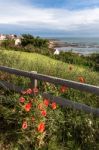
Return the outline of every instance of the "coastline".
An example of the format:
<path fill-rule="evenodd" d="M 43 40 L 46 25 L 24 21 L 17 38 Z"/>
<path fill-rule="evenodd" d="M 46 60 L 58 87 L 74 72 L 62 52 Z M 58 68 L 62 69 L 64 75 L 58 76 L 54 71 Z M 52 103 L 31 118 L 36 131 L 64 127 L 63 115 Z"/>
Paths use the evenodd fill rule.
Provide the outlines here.
<path fill-rule="evenodd" d="M 75 53 L 78 53 L 80 55 L 89 55 L 93 53 L 99 53 L 99 44 L 93 43 L 86 43 L 82 42 L 84 43 L 80 42 L 82 43 L 78 42 L 67 42 L 60 40 L 54 39 L 50 39 L 49 42 L 49 47 L 59 51 L 63 51 L 66 52 L 71 51 Z"/>

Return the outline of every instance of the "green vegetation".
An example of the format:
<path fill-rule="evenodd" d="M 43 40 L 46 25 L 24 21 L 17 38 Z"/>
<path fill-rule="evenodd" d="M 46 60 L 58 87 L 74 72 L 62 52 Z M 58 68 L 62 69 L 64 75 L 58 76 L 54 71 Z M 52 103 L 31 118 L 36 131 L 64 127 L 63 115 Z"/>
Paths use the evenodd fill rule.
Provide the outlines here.
<path fill-rule="evenodd" d="M 60 54 L 58 55 L 54 55 L 53 58 L 56 59 L 61 60 L 61 61 L 69 63 L 74 64 L 85 66 L 97 71 L 99 71 L 99 54 L 94 54 L 94 53 L 88 56 L 85 56 L 81 55 L 81 56 L 77 54 L 72 52 L 72 51 L 68 52 L 60 52 Z"/>
<path fill-rule="evenodd" d="M 57 60 L 55 60 L 46 56 L 45 56 L 35 53 L 32 54 L 32 53 L 13 51 L 1 50 L 0 53 L 0 64 L 6 66 L 7 66 L 24 70 L 33 71 L 37 71 L 39 73 L 55 76 L 59 77 L 73 80 L 78 81 L 78 77 L 81 76 L 85 77 L 86 83 L 97 85 L 99 84 L 99 73 L 94 71 L 91 71 L 91 69 L 81 66 L 68 64 Z M 72 66 L 72 71 L 69 70 L 69 67 Z"/>
<path fill-rule="evenodd" d="M 58 60 L 60 60 L 67 63 L 79 65 L 84 66 L 90 68 L 94 71 L 99 71 L 99 54 L 92 54 L 89 56 L 85 56 L 74 53 L 72 51 L 68 52 L 65 52 L 61 51 L 59 55 L 54 55 L 54 51 L 55 51 L 54 49 L 50 49 L 49 46 L 49 40 L 40 38 L 41 37 L 35 37 L 29 34 L 23 34 L 21 38 L 21 44 L 17 45 L 16 47 L 15 45 L 15 41 L 10 39 L 4 40 L 0 45 L 2 50 L 3 49 L 12 50 L 26 52 L 37 53 L 42 54 L 46 56 L 50 56 L 48 57 Z"/>
<path fill-rule="evenodd" d="M 8 40 L 3 40 L 5 41 L 1 42 L 0 46 L 6 48 L 6 49 L 11 48 L 15 46 L 15 41 L 10 39 L 6 39 Z"/>
<path fill-rule="evenodd" d="M 33 123 L 31 122 L 31 118 L 32 114 L 37 116 L 39 110 L 34 107 L 36 105 L 34 100 L 37 99 L 37 104 L 42 102 L 43 100 L 41 96 L 43 92 L 50 92 L 54 95 L 57 95 L 77 102 L 86 104 L 93 107 L 98 108 L 99 106 L 99 96 L 89 93 L 91 94 L 85 92 L 81 92 L 77 90 L 69 89 L 64 92 L 60 92 L 60 86 L 55 86 L 52 84 L 46 83 L 39 81 L 38 83 L 39 95 L 33 97 L 31 94 L 29 99 L 27 96 L 9 92 L 6 92 L 2 89 L 0 89 L 0 144 L 0 148 L 3 148 L 5 150 L 47 150 L 91 150 L 99 150 L 99 142 L 98 138 L 99 134 L 99 119 L 91 114 L 87 114 L 81 111 L 77 111 L 69 108 L 64 109 L 58 106 L 56 110 L 51 110 L 51 106 L 48 107 L 47 112 L 47 117 L 39 118 L 40 120 L 45 122 L 45 131 L 43 134 L 39 134 L 36 129 L 39 122 Z M 79 81 L 79 77 L 83 77 L 85 79 L 85 83 L 87 83 L 95 85 L 99 85 L 99 72 L 94 71 L 87 66 L 79 65 L 74 65 L 69 62 L 69 63 L 65 63 L 61 61 L 56 60 L 40 54 L 35 53 L 31 53 L 16 51 L 0 50 L 0 65 L 8 66 L 9 67 L 16 68 L 29 71 L 36 71 L 39 73 L 50 75 L 72 80 Z M 16 77 L 15 75 L 11 75 L 7 73 L 0 72 L 0 76 L 1 80 L 5 80 L 26 88 L 29 88 L 29 84 L 30 80 L 22 77 Z M 29 113 L 24 111 L 24 104 L 19 104 L 19 97 L 22 96 L 26 99 L 26 104 L 31 98 L 33 102 L 33 107 Z M 25 119 L 29 124 L 26 130 L 22 130 L 22 123 Z M 35 118 L 37 122 L 39 119 L 38 117 Z"/>
<path fill-rule="evenodd" d="M 48 49 L 48 42 L 50 42 L 46 39 L 43 39 L 39 37 L 35 37 L 29 34 L 23 34 L 21 38 L 21 44 L 15 45 L 15 40 L 9 39 L 2 41 L 0 44 L 1 49 L 12 50 L 18 51 L 31 52 L 33 53 L 34 52 L 46 55 L 51 55 L 51 54 L 53 50 L 50 51 L 49 47 Z"/>
<path fill-rule="evenodd" d="M 22 40 L 21 45 L 24 47 L 28 45 L 30 45 L 36 47 L 48 47 L 48 40 L 40 38 L 41 37 L 34 37 L 31 35 L 27 34 L 23 34 L 22 36 Z"/>
<path fill-rule="evenodd" d="M 1 111 L 0 116 L 0 139 L 2 139 L 0 142 L 0 146 L 5 150 L 11 150 L 9 149 L 18 150 L 26 150 L 24 149 L 30 150 L 34 149 L 35 150 L 47 150 L 45 149 L 52 150 L 68 150 L 79 150 L 88 150 L 86 149 L 93 150 L 98 150 L 99 146 L 98 135 L 99 126 L 98 128 L 99 119 L 94 116 L 85 114 L 84 112 L 73 110 L 68 108 L 64 109 L 58 106 L 57 105 L 55 110 L 51 110 L 51 104 L 47 107 L 43 106 L 43 109 L 47 111 L 47 116 L 42 116 L 40 111 L 41 107 L 39 107 L 43 102 L 41 95 L 34 96 L 32 95 L 28 96 L 24 95 L 13 94 L 7 92 L 1 91 L 0 102 L 1 102 L 0 111 Z M 60 93 L 58 88 L 57 90 L 55 86 L 54 85 L 55 90 L 53 90 L 53 85 L 47 84 L 46 85 L 41 87 L 47 92 L 50 88 L 50 92 L 54 92 L 60 94 L 58 95 L 62 96 L 62 94 L 67 95 L 69 91 L 65 91 L 64 93 Z M 38 125 L 42 122 L 45 124 L 45 128 L 44 132 L 40 133 L 38 129 Z M 32 109 L 30 105 L 30 109 L 27 113 L 26 109 L 27 110 L 26 104 L 27 104 L 31 102 L 32 104 Z M 25 102 L 20 102 L 20 96 L 25 98 Z M 27 125 L 28 126 L 23 126 L 23 125 L 26 121 Z M 33 116 L 33 121 L 32 119 Z"/>

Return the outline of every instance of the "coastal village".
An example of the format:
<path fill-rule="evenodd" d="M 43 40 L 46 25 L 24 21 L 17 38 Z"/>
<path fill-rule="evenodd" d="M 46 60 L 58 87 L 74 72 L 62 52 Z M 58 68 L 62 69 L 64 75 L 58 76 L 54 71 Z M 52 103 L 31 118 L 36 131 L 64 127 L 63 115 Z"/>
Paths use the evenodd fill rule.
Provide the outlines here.
<path fill-rule="evenodd" d="M 0 34 L 0 42 L 4 41 L 5 40 L 9 40 L 9 39 L 11 40 L 15 40 L 15 45 L 17 45 L 21 44 L 21 42 L 22 36 L 18 36 L 14 34 Z M 58 43 L 59 42 L 53 39 L 50 40 L 47 40 L 50 42 L 48 44 L 49 48 L 53 48 L 57 46 L 59 45 L 57 45 Z"/>
<path fill-rule="evenodd" d="M 53 49 L 54 50 L 53 55 L 59 55 L 60 53 L 60 51 L 72 51 L 78 55 L 80 56 L 81 55 L 85 55 L 83 56 L 90 55 L 93 51 L 91 50 L 95 49 L 93 50 L 98 51 L 99 47 L 99 44 L 93 43 L 76 42 L 64 41 L 60 40 L 56 38 L 50 39 L 51 38 L 47 39 L 48 43 L 48 47 L 49 49 Z M 22 37 L 23 39 L 22 35 L 10 34 L 0 34 L 0 45 L 4 42 L 2 41 L 8 40 L 12 40 L 14 41 L 14 45 L 16 46 L 20 46 L 22 42 Z M 34 37 L 37 38 L 39 37 Z"/>
<path fill-rule="evenodd" d="M 14 34 L 0 34 L 0 44 L 5 40 L 14 40 L 15 42 L 15 46 L 17 46 L 21 44 L 22 36 L 18 36 Z M 54 40 L 49 40 L 48 45 L 49 48 L 52 49 L 56 47 L 57 46 L 59 45 L 57 45 L 58 43 L 58 42 Z M 54 54 L 55 55 L 59 55 L 59 53 L 60 53 L 58 49 L 55 49 Z"/>
<path fill-rule="evenodd" d="M 15 41 L 15 46 L 19 45 L 20 43 L 21 45 L 21 38 L 23 37 L 19 36 L 18 36 L 14 34 L 0 34 L 0 43 L 2 43 L 2 41 L 6 40 L 10 40 L 8 39 L 13 40 Z"/>

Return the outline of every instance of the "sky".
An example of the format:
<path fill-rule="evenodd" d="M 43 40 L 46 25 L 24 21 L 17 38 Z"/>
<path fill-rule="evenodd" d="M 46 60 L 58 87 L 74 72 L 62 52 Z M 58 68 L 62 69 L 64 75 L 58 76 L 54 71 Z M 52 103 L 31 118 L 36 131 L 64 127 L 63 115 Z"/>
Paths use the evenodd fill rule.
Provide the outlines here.
<path fill-rule="evenodd" d="M 0 33 L 9 34 L 20 34 L 27 33 L 32 34 L 37 36 L 52 37 L 99 37 L 99 0 L 0 0 Z"/>

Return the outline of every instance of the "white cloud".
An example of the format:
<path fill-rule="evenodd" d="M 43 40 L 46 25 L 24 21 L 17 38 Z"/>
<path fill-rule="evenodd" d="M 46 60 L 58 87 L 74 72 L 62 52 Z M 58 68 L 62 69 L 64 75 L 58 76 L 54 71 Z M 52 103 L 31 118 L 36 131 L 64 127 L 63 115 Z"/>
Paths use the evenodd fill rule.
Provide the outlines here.
<path fill-rule="evenodd" d="M 25 0 L 23 0 L 20 2 L 21 1 L 17 0 L 17 2 L 13 2 L 12 0 L 8 0 L 6 3 L 2 2 L 0 2 L 0 24 L 10 24 L 22 26 L 28 28 L 35 29 L 39 28 L 48 29 L 52 29 L 66 31 L 70 31 L 79 30 L 83 29 L 83 28 L 88 30 L 88 27 L 92 29 L 96 28 L 96 26 L 99 30 L 99 8 L 93 8 L 89 9 L 89 8 L 81 10 L 70 10 L 62 9 L 56 8 L 58 9 L 45 8 L 41 8 L 33 7 L 32 5 L 28 5 L 28 3 L 26 7 L 25 3 L 24 3 L 21 2 L 23 1 L 25 2 Z"/>

